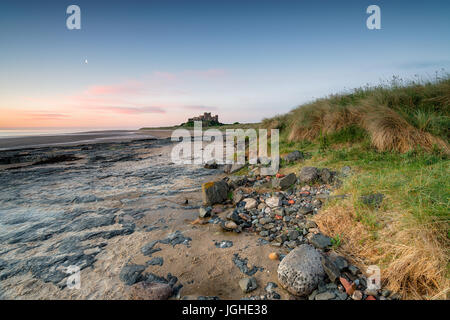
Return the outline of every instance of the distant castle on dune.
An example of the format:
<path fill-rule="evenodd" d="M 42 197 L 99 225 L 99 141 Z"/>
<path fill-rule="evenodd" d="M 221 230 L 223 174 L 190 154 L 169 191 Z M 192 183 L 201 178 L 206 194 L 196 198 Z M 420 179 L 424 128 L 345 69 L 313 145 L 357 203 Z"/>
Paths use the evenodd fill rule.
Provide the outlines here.
<path fill-rule="evenodd" d="M 218 115 L 213 116 L 212 117 L 211 112 L 204 112 L 204 114 L 196 117 L 190 118 L 188 119 L 188 123 L 191 123 L 195 121 L 202 121 L 202 124 L 209 124 L 207 125 L 215 124 L 219 124 Z"/>

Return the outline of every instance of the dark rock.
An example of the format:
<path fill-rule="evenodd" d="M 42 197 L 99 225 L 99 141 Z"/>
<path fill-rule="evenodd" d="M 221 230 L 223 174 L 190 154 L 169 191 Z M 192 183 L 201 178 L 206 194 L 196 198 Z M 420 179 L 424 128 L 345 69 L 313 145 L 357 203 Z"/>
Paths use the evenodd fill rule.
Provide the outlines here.
<path fill-rule="evenodd" d="M 214 182 L 210 182 L 202 184 L 202 196 L 203 204 L 206 206 L 224 202 L 223 201 L 227 200 L 228 194 L 228 185 L 222 180 Z"/>
<path fill-rule="evenodd" d="M 142 273 L 145 269 L 146 267 L 142 265 L 127 265 L 122 268 L 122 269 L 119 276 L 121 280 L 122 281 L 127 285 L 132 285 L 142 280 L 143 280 Z"/>
<path fill-rule="evenodd" d="M 336 266 L 328 257 L 324 256 L 322 256 L 321 259 L 322 266 L 324 270 L 328 276 L 331 282 L 335 282 L 340 276 L 340 272 L 338 268 Z"/>
<path fill-rule="evenodd" d="M 249 276 L 255 275 L 254 274 L 258 271 L 263 271 L 263 268 L 254 266 L 250 270 L 247 265 L 248 259 L 241 259 L 237 253 L 233 256 L 232 260 L 234 264 L 238 267 L 241 272 Z"/>
<path fill-rule="evenodd" d="M 319 233 L 313 235 L 310 240 L 310 243 L 314 245 L 316 248 L 323 249 L 330 247 L 332 245 L 331 240 L 331 238 Z"/>
<path fill-rule="evenodd" d="M 156 257 L 146 262 L 146 266 L 148 266 L 157 265 L 162 266 L 164 261 L 163 258 L 164 257 Z"/>
<path fill-rule="evenodd" d="M 286 163 L 290 163 L 295 162 L 295 161 L 304 159 L 304 154 L 300 151 L 294 151 L 286 155 L 283 159 Z"/>
<path fill-rule="evenodd" d="M 300 182 L 305 183 L 312 183 L 318 180 L 319 176 L 318 173 L 318 169 L 315 167 L 303 167 L 300 172 L 299 174 L 299 178 Z"/>
<path fill-rule="evenodd" d="M 291 173 L 281 178 L 274 178 L 272 181 L 272 187 L 274 188 L 278 188 L 285 189 L 296 183 L 297 178 L 295 174 L 293 173 Z"/>
<path fill-rule="evenodd" d="M 371 194 L 363 196 L 360 197 L 360 201 L 364 204 L 375 208 L 379 208 L 384 198 L 384 195 L 380 193 L 374 193 L 372 194 Z"/>
<path fill-rule="evenodd" d="M 218 248 L 228 248 L 233 246 L 233 242 L 232 241 L 224 240 L 225 241 L 215 242 L 215 246 Z"/>

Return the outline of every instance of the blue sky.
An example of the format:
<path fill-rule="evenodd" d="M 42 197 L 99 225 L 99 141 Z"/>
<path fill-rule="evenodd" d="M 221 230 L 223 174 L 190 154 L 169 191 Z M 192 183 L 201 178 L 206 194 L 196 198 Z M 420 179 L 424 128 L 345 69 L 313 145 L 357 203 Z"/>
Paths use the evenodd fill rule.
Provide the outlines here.
<path fill-rule="evenodd" d="M 0 53 L 0 110 L 4 116 L 0 121 L 0 127 L 81 126 L 127 128 L 178 124 L 188 117 L 204 111 L 218 113 L 223 122 L 252 122 L 287 111 L 300 104 L 321 96 L 370 83 L 374 84 L 395 74 L 405 78 L 430 77 L 443 68 L 450 71 L 450 1 L 246 1 L 220 0 L 198 1 L 193 0 L 175 1 L 15 1 L 3 0 L 0 4 L 0 38 L 2 42 Z M 81 30 L 67 30 L 66 25 L 66 7 L 76 3 L 81 9 Z M 381 30 L 367 30 L 366 25 L 366 9 L 371 3 L 381 7 Z"/>

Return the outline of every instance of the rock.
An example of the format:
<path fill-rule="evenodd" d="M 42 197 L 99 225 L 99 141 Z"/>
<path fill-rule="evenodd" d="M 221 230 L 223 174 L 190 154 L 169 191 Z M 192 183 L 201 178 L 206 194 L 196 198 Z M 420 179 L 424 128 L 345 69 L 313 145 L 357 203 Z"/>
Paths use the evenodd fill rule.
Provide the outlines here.
<path fill-rule="evenodd" d="M 312 228 L 316 228 L 318 227 L 316 223 L 315 222 L 311 220 L 307 220 L 306 225 L 305 223 L 305 228 L 309 229 Z"/>
<path fill-rule="evenodd" d="M 333 261 L 336 266 L 341 272 L 348 267 L 348 263 L 346 259 L 340 256 L 337 257 L 333 260 L 335 261 Z"/>
<path fill-rule="evenodd" d="M 215 246 L 218 248 L 228 248 L 233 246 L 233 242 L 232 241 L 224 240 L 223 241 L 217 242 L 215 242 Z"/>
<path fill-rule="evenodd" d="M 218 167 L 218 166 L 214 159 L 213 160 L 209 160 L 204 166 L 204 168 L 209 169 L 217 169 Z"/>
<path fill-rule="evenodd" d="M 153 253 L 162 250 L 159 248 L 154 248 L 154 246 L 160 241 L 158 240 L 154 240 L 144 245 L 141 249 L 141 253 L 146 256 L 151 256 Z"/>
<path fill-rule="evenodd" d="M 331 246 L 332 245 L 331 240 L 331 238 L 323 235 L 324 234 L 319 233 L 317 234 L 315 234 L 311 237 L 310 242 L 312 244 L 317 248 L 322 249 L 324 249 Z"/>
<path fill-rule="evenodd" d="M 379 208 L 383 200 L 384 196 L 383 194 L 379 193 L 375 193 L 371 194 L 363 196 L 360 197 L 360 201 L 364 204 L 375 208 Z"/>
<path fill-rule="evenodd" d="M 141 265 L 127 265 L 122 268 L 122 269 L 119 276 L 120 280 L 124 282 L 127 285 L 132 285 L 141 280 L 142 280 L 142 273 L 146 268 L 145 266 Z"/>
<path fill-rule="evenodd" d="M 304 159 L 304 154 L 300 151 L 294 151 L 286 155 L 283 159 L 286 163 L 290 163 L 295 162 L 295 161 Z"/>
<path fill-rule="evenodd" d="M 278 253 L 274 252 L 273 252 L 269 254 L 269 259 L 274 260 L 279 260 L 279 256 Z"/>
<path fill-rule="evenodd" d="M 326 184 L 330 184 L 332 181 L 332 174 L 330 170 L 326 168 L 324 168 L 320 170 L 319 175 L 321 181 Z"/>
<path fill-rule="evenodd" d="M 303 167 L 300 172 L 299 174 L 299 178 L 300 182 L 305 183 L 311 183 L 317 181 L 317 180 L 319 177 L 318 173 L 318 169 L 315 167 Z"/>
<path fill-rule="evenodd" d="M 265 288 L 265 291 L 269 293 L 271 293 L 275 290 L 274 289 L 278 287 L 278 285 L 276 283 L 272 282 L 268 282 Z"/>
<path fill-rule="evenodd" d="M 362 292 L 359 290 L 355 290 L 352 295 L 353 296 L 351 296 L 353 300 L 362 300 L 363 296 Z"/>
<path fill-rule="evenodd" d="M 243 200 L 241 200 L 245 202 L 245 204 L 244 209 L 249 210 L 253 209 L 257 207 L 257 201 L 255 199 L 251 198 L 246 198 Z"/>
<path fill-rule="evenodd" d="M 232 221 L 222 221 L 221 226 L 225 231 L 232 231 L 237 229 L 238 227 L 236 223 Z"/>
<path fill-rule="evenodd" d="M 258 286 L 255 278 L 253 277 L 248 277 L 250 278 L 245 278 L 240 280 L 239 283 L 239 285 L 243 292 L 246 293 L 250 292 L 256 289 L 257 289 Z"/>
<path fill-rule="evenodd" d="M 291 240 L 296 240 L 300 235 L 300 234 L 297 230 L 293 230 L 287 233 L 289 234 L 287 235 L 290 241 Z"/>
<path fill-rule="evenodd" d="M 236 204 L 240 202 L 243 198 L 243 194 L 242 193 L 240 190 L 235 190 L 233 193 L 233 203 Z"/>
<path fill-rule="evenodd" d="M 316 287 L 325 274 L 320 259 L 320 253 L 310 245 L 302 244 L 292 251 L 282 259 L 277 271 L 279 283 L 288 291 L 294 295 L 303 296 L 310 294 Z"/>
<path fill-rule="evenodd" d="M 262 217 L 264 218 L 259 219 L 259 223 L 262 225 L 264 225 L 269 223 L 273 220 L 272 219 L 267 217 Z"/>
<path fill-rule="evenodd" d="M 211 215 L 212 209 L 209 205 L 208 207 L 200 207 L 199 210 L 199 217 L 203 218 L 208 217 L 212 216 Z"/>
<path fill-rule="evenodd" d="M 296 183 L 297 178 L 295 174 L 293 173 L 291 173 L 286 176 L 280 178 L 276 178 L 272 180 L 272 187 L 274 188 L 278 188 L 285 189 Z"/>
<path fill-rule="evenodd" d="M 269 231 L 263 230 L 265 231 L 262 231 L 258 234 L 262 237 L 266 237 L 269 236 Z"/>
<path fill-rule="evenodd" d="M 279 207 L 281 204 L 281 199 L 278 197 L 271 197 L 267 199 L 266 198 L 265 202 L 267 205 L 268 206 L 271 208 Z"/>
<path fill-rule="evenodd" d="M 330 300 L 336 297 L 335 293 L 330 291 L 325 291 L 327 292 L 320 293 L 315 296 L 315 300 Z"/>
<path fill-rule="evenodd" d="M 164 257 L 156 257 L 146 262 L 146 266 L 157 265 L 162 266 L 164 261 L 163 258 Z"/>
<path fill-rule="evenodd" d="M 167 300 L 172 294 L 173 290 L 169 284 L 161 283 L 157 282 L 149 283 L 145 282 L 141 282 L 133 285 L 130 290 L 129 298 L 133 300 Z"/>
<path fill-rule="evenodd" d="M 349 265 L 351 266 L 348 266 L 348 270 L 350 271 L 352 275 L 356 276 L 359 272 L 359 269 L 355 266 L 353 265 Z"/>
<path fill-rule="evenodd" d="M 321 257 L 322 266 L 324 270 L 328 276 L 331 282 L 335 282 L 336 279 L 340 277 L 340 272 L 338 268 L 336 266 L 328 257 L 324 256 Z"/>
<path fill-rule="evenodd" d="M 353 294 L 356 289 L 356 285 L 355 283 L 351 283 L 346 279 L 342 277 L 339 278 L 339 279 L 347 294 L 350 296 Z"/>
<path fill-rule="evenodd" d="M 351 167 L 347 166 L 344 166 L 341 170 L 341 174 L 345 177 L 351 175 Z"/>
<path fill-rule="evenodd" d="M 241 186 L 244 186 L 247 182 L 247 177 L 245 176 L 239 175 L 241 176 L 232 176 L 228 177 L 228 184 L 230 188 L 235 189 Z"/>
<path fill-rule="evenodd" d="M 224 167 L 224 172 L 230 174 L 234 173 L 245 167 L 245 164 L 226 164 Z"/>
<path fill-rule="evenodd" d="M 206 206 L 224 202 L 223 201 L 227 200 L 228 194 L 228 186 L 225 181 L 219 179 L 219 181 L 203 183 L 202 186 L 202 196 L 203 204 Z"/>

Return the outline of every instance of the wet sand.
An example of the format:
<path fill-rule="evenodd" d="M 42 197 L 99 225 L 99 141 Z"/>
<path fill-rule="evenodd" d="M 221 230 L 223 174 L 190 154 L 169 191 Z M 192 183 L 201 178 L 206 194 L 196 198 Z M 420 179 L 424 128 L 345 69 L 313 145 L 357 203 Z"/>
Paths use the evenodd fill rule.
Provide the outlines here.
<path fill-rule="evenodd" d="M 141 265 L 156 257 L 163 257 L 163 264 L 146 266 L 144 273 L 165 277 L 170 273 L 184 286 L 173 299 L 186 298 L 195 299 L 199 296 L 216 296 L 222 299 L 237 299 L 263 294 L 267 281 L 275 282 L 278 263 L 267 258 L 270 252 L 286 253 L 286 249 L 259 244 L 257 235 L 246 233 L 240 234 L 225 232 L 212 221 L 202 225 L 191 224 L 197 218 L 201 200 L 201 183 L 222 177 L 223 173 L 218 169 L 209 170 L 197 165 L 176 165 L 170 162 L 171 143 L 167 139 L 143 140 L 85 144 L 74 146 L 59 146 L 3 152 L 3 156 L 18 162 L 63 154 L 76 155 L 76 160 L 45 164 L 29 161 L 26 166 L 14 168 L 4 166 L 0 171 L 1 190 L 0 199 L 0 299 L 128 299 L 130 287 L 121 280 L 120 274 L 124 266 L 132 264 Z M 248 259 L 248 267 L 262 267 L 254 276 L 258 282 L 258 289 L 248 294 L 243 294 L 237 281 L 247 276 L 233 262 L 234 253 L 242 259 Z M 145 257 L 141 250 L 148 242 L 165 239 L 177 231 L 191 239 L 188 243 L 155 245 L 161 250 Z M 81 289 L 70 290 L 65 285 L 67 274 L 60 271 L 69 265 L 78 265 L 81 269 Z M 217 248 L 215 241 L 231 240 L 234 245 L 229 248 Z M 234 206 L 224 206 L 217 216 L 224 219 Z M 288 292 L 277 288 L 282 299 L 290 298 Z M 168 131 L 155 132 L 151 133 L 166 138 Z"/>

